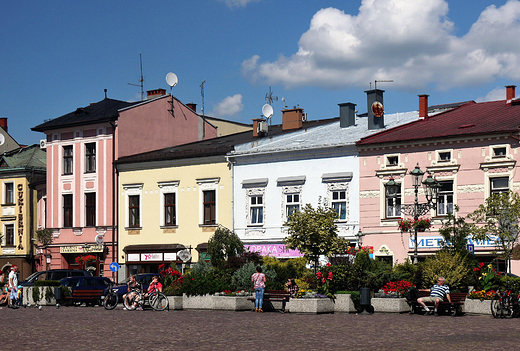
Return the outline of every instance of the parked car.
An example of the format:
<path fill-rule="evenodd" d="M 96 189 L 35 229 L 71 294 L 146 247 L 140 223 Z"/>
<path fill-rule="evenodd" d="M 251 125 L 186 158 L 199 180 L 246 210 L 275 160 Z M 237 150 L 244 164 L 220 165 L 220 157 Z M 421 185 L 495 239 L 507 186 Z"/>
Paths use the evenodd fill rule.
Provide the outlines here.
<path fill-rule="evenodd" d="M 92 305 L 97 304 L 101 304 L 101 297 L 104 296 L 112 283 L 110 279 L 105 277 L 93 277 L 84 276 L 82 277 L 71 277 L 65 278 L 60 281 L 60 285 L 64 287 L 69 287 L 71 292 L 71 297 L 67 298 L 63 296 L 61 299 L 62 303 L 73 302 L 84 302 Z M 83 294 L 75 294 L 74 291 L 83 291 Z"/>
<path fill-rule="evenodd" d="M 40 280 L 38 281 L 45 280 L 56 280 L 58 281 L 62 279 L 68 277 L 85 276 L 89 277 L 93 275 L 88 271 L 84 270 L 64 269 L 53 269 L 55 270 L 40 271 L 32 274 L 19 284 L 22 286 L 33 286 L 35 281 Z"/>
<path fill-rule="evenodd" d="M 147 292 L 149 286 L 152 280 L 153 276 L 160 276 L 160 274 L 156 273 L 145 273 L 143 274 L 137 274 L 136 280 L 140 283 L 143 290 L 143 292 Z M 127 293 L 128 289 L 128 285 L 127 285 L 130 279 L 129 277 L 120 282 L 114 287 L 114 291 L 118 294 L 120 302 L 122 299 L 123 295 Z"/>

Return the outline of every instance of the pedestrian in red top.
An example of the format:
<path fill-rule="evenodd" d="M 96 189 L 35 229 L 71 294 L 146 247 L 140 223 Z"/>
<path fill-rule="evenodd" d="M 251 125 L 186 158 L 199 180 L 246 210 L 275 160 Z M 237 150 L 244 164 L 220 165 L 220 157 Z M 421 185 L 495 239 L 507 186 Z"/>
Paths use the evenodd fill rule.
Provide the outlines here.
<path fill-rule="evenodd" d="M 257 272 L 252 275 L 252 280 L 254 284 L 254 289 L 256 298 L 255 301 L 255 311 L 258 312 L 262 313 L 263 298 L 265 289 L 265 285 L 266 279 L 265 274 L 262 273 L 262 268 L 258 265 L 256 269 Z"/>

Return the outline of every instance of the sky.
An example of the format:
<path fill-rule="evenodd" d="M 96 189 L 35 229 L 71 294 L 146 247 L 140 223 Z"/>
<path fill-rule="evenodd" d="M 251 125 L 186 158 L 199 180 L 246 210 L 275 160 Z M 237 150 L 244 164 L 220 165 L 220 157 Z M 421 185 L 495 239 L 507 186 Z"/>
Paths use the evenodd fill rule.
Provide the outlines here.
<path fill-rule="evenodd" d="M 145 91 L 161 88 L 171 91 L 164 78 L 170 72 L 177 74 L 178 82 L 171 93 L 183 103 L 197 103 L 197 112 L 202 113 L 201 85 L 204 81 L 204 114 L 244 123 L 260 117 L 269 90 L 274 98 L 272 124 L 281 124 L 281 109 L 300 106 L 311 120 L 338 117 L 340 103 L 353 102 L 360 113 L 367 111 L 365 90 L 383 88 L 385 112 L 390 113 L 418 110 L 418 94 L 428 94 L 430 105 L 472 100 L 481 101 L 505 99 L 505 85 L 520 84 L 520 0 L 311 0 L 242 0 L 72 1 L 36 0 L 29 2 L 4 0 L 0 4 L 0 117 L 8 117 L 8 133 L 21 144 L 36 144 L 45 136 L 29 129 L 42 123 L 104 99 L 104 88 L 109 98 L 127 101 L 140 101 L 140 55 Z"/>

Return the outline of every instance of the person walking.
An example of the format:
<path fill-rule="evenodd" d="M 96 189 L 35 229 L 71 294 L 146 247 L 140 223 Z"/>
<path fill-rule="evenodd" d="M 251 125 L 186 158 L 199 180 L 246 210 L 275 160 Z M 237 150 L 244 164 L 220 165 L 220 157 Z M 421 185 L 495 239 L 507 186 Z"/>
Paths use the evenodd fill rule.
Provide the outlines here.
<path fill-rule="evenodd" d="M 18 275 L 17 277 L 18 266 L 16 265 L 11 265 L 11 270 L 8 277 L 8 280 L 10 295 L 8 307 L 11 308 L 19 308 L 16 304 L 18 287 Z"/>
<path fill-rule="evenodd" d="M 255 297 L 256 297 L 255 302 L 255 312 L 257 312 L 262 313 L 263 299 L 265 288 L 265 286 L 266 278 L 264 273 L 262 273 L 262 268 L 259 266 L 257 266 L 256 271 L 257 272 L 252 275 L 252 281 L 254 285 Z"/>

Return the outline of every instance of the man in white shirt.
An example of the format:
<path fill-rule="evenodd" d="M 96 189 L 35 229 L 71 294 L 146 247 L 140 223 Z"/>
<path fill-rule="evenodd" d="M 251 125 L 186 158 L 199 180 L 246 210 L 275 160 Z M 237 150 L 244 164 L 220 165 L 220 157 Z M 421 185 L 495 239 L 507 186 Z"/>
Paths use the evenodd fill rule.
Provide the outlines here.
<path fill-rule="evenodd" d="M 18 265 L 12 265 L 11 268 L 11 272 L 9 273 L 8 280 L 10 295 L 8 308 L 17 308 L 15 304 L 17 296 L 18 278 L 17 273 L 18 269 Z"/>

